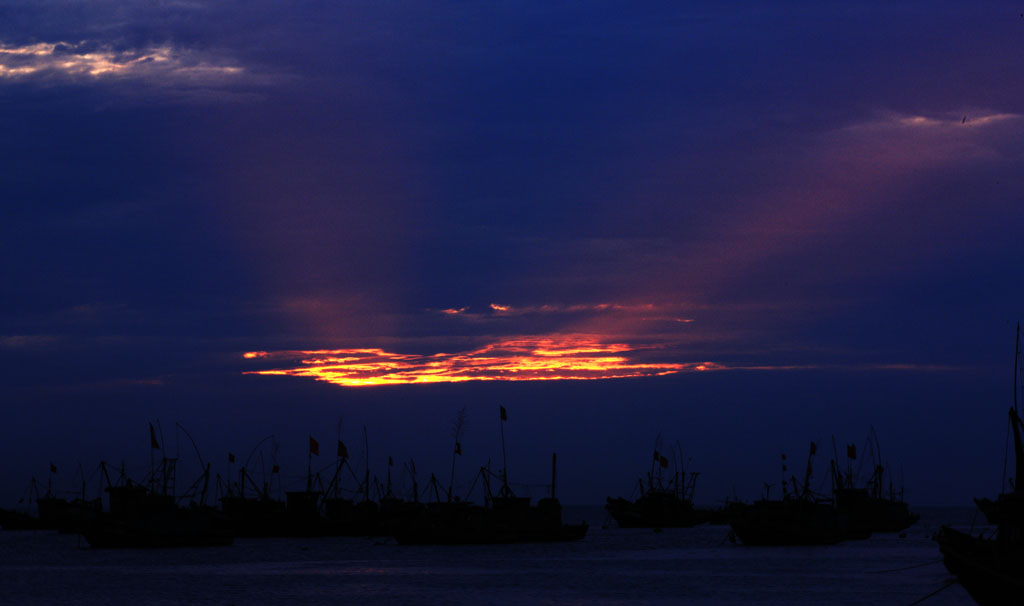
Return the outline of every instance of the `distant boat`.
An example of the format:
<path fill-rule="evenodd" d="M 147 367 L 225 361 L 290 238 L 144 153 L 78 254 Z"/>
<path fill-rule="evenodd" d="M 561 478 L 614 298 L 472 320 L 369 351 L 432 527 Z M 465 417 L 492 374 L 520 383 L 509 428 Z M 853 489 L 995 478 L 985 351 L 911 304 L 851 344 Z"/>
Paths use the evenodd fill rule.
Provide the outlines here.
<path fill-rule="evenodd" d="M 588 529 L 587 523 L 571 525 L 562 523 L 562 508 L 555 495 L 557 468 L 557 456 L 553 454 L 550 496 L 532 505 L 529 497 L 515 496 L 508 482 L 507 463 L 500 474 L 501 486 L 496 495 L 491 492 L 490 482 L 494 475 L 486 468 L 481 468 L 478 477 L 482 481 L 485 492 L 485 502 L 482 506 L 463 501 L 454 500 L 429 504 L 412 516 L 395 519 L 392 524 L 392 532 L 398 544 L 413 545 L 438 544 L 492 544 L 575 541 L 584 538 Z M 504 454 L 504 423 L 507 419 L 506 410 L 501 406 L 502 449 Z M 461 452 L 456 441 L 456 451 Z"/>
<path fill-rule="evenodd" d="M 1024 440 L 1021 435 L 1024 428 L 1018 409 L 1019 378 L 1021 359 L 1020 328 L 1018 323 L 1015 352 L 1014 397 L 1013 407 L 1009 409 L 1009 424 L 1012 431 L 1015 462 L 1015 476 L 1011 482 L 1012 491 L 1001 493 L 995 500 L 975 499 L 976 504 L 990 522 L 998 525 L 994 536 L 981 534 L 976 536 L 944 525 L 935 536 L 945 565 L 970 595 L 980 604 L 1020 604 L 1024 595 L 1024 484 Z"/>
<path fill-rule="evenodd" d="M 170 487 L 170 478 L 173 478 L 176 459 L 161 457 L 160 480 L 151 472 L 149 486 L 133 482 L 122 473 L 122 482 L 116 485 L 111 481 L 105 464 L 101 464 L 107 485 L 110 512 L 104 512 L 80 531 L 92 548 L 153 548 L 215 546 L 230 545 L 235 537 L 223 515 L 212 508 L 200 505 L 179 508 Z M 204 485 L 209 475 L 209 465 L 204 470 Z M 158 447 L 153 437 L 154 448 Z"/>
<path fill-rule="evenodd" d="M 607 497 L 605 509 L 613 517 L 620 528 L 682 528 L 695 526 L 704 523 L 727 523 L 723 510 L 701 509 L 694 506 L 693 497 L 699 472 L 686 473 L 682 466 L 666 479 L 664 470 L 669 468 L 669 459 L 656 449 L 646 483 L 642 480 L 638 481 L 639 497 L 634 500 Z"/>
<path fill-rule="evenodd" d="M 810 481 L 812 474 L 812 461 L 818 447 L 812 441 L 803 486 L 798 485 L 795 477 L 791 477 L 792 493 L 783 483 L 783 498 L 775 500 L 764 498 L 751 504 L 733 503 L 728 508 L 729 522 L 736 536 L 745 545 L 830 545 L 849 539 L 862 539 L 870 535 L 870 531 L 861 526 L 852 524 L 849 516 L 837 509 L 831 499 L 825 499 L 814 495 L 810 489 Z"/>
<path fill-rule="evenodd" d="M 0 528 L 7 531 L 43 530 L 48 528 L 36 517 L 24 511 L 20 511 L 8 509 L 0 509 Z"/>
<path fill-rule="evenodd" d="M 837 461 L 833 460 L 832 465 L 835 505 L 840 512 L 849 516 L 851 525 L 864 527 L 871 532 L 898 532 L 904 530 L 920 520 L 919 514 L 912 513 L 903 499 L 903 488 L 897 491 L 890 477 L 888 495 L 884 489 L 886 476 L 877 437 L 872 427 L 870 442 L 874 463 L 872 475 L 863 486 L 857 486 L 850 465 L 846 473 L 840 471 Z M 856 446 L 851 444 L 847 448 L 847 463 L 857 457 Z"/>
<path fill-rule="evenodd" d="M 534 506 L 529 498 L 515 496 L 505 484 L 498 495 L 491 496 L 487 482 L 488 470 L 480 469 L 488 495 L 483 506 L 464 501 L 443 502 L 427 504 L 418 515 L 396 521 L 393 533 L 398 544 L 414 545 L 435 544 L 496 544 L 575 541 L 584 538 L 588 529 L 588 524 L 566 524 L 562 522 L 562 508 L 556 497 L 542 498 Z"/>

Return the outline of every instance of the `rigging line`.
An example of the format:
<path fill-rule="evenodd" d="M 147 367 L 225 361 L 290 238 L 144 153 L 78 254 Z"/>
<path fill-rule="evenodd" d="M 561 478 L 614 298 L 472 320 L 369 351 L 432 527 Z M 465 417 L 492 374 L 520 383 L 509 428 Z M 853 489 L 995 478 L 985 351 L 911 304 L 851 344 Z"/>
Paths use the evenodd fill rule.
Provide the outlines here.
<path fill-rule="evenodd" d="M 868 574 L 879 574 L 904 571 L 943 562 L 943 558 L 938 559 L 934 560 L 910 566 L 900 568 L 884 570 L 872 571 L 867 571 Z"/>
<path fill-rule="evenodd" d="M 1009 442 L 1011 421 L 1007 425 L 1005 442 L 1004 447 L 1004 456 L 1001 486 L 1001 490 L 1005 490 L 1007 482 L 1007 474 L 1008 456 Z"/>
<path fill-rule="evenodd" d="M 921 603 L 953 585 L 958 583 L 956 580 L 952 580 L 945 585 L 936 590 L 909 604 L 908 606 L 914 606 Z"/>

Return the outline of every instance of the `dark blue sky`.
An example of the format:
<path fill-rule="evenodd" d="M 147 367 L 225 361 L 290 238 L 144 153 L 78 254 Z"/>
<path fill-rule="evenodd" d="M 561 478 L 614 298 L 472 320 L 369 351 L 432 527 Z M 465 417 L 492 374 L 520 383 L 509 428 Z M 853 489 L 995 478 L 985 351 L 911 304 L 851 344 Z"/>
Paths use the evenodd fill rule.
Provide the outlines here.
<path fill-rule="evenodd" d="M 757 496 L 763 481 L 777 481 L 779 452 L 801 454 L 811 439 L 862 443 L 873 423 L 892 466 L 903 465 L 911 501 L 956 505 L 999 490 L 1007 408 L 1012 402 L 1013 328 L 1020 317 L 1024 167 L 1024 20 L 1010 3 L 759 4 L 741 9 L 671 3 L 490 3 L 65 2 L 6 2 L 0 9 L 0 370 L 6 416 L 0 434 L 0 495 L 10 500 L 53 460 L 66 487 L 79 460 L 89 470 L 102 458 L 147 467 L 148 421 L 183 422 L 215 464 L 274 433 L 286 473 L 301 475 L 307 433 L 332 441 L 341 417 L 345 442 L 359 445 L 366 424 L 374 466 L 415 457 L 421 473 L 447 470 L 451 419 L 462 405 L 470 408 L 464 473 L 499 456 L 497 405 L 509 408 L 510 468 L 524 482 L 545 482 L 550 450 L 560 451 L 564 500 L 589 503 L 629 491 L 647 464 L 656 436 L 680 441 L 702 475 L 697 500 Z M 494 346 L 507 361 L 510 339 L 568 348 L 570 343 L 615 344 L 634 378 L 346 387 L 302 377 L 243 375 L 245 371 L 294 369 L 307 351 L 381 349 L 388 354 L 453 355 L 478 378 L 502 375 L 480 357 Z M 551 361 L 535 344 L 525 362 Z M 655 363 L 680 372 L 655 377 Z"/>

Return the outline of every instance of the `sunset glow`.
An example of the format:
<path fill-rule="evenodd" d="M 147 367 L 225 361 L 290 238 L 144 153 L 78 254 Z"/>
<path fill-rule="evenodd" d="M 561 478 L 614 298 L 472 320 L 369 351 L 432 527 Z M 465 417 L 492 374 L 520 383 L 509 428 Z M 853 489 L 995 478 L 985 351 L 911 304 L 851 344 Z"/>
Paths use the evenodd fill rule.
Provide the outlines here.
<path fill-rule="evenodd" d="M 244 69 L 236 65 L 224 65 L 221 58 L 201 56 L 198 52 L 166 45 L 126 50 L 103 44 L 92 44 L 87 41 L 73 42 L 39 43 L 21 46 L 7 45 L 0 42 L 0 80 L 30 76 L 43 73 L 91 77 L 126 76 L 195 79 L 216 79 L 239 75 Z"/>
<path fill-rule="evenodd" d="M 323 350 L 296 350 L 276 352 L 248 352 L 243 355 L 248 359 L 278 360 L 299 366 L 252 371 L 245 374 L 277 375 L 307 377 L 346 386 L 357 386 L 485 380 L 517 381 L 530 380 L 587 380 L 665 375 L 682 372 L 721 369 L 719 365 L 710 362 L 678 363 L 651 363 L 632 360 L 629 356 L 649 347 L 619 343 L 605 343 L 592 335 L 573 334 L 521 337 L 503 340 L 472 351 L 426 355 L 400 354 L 375 348 Z"/>

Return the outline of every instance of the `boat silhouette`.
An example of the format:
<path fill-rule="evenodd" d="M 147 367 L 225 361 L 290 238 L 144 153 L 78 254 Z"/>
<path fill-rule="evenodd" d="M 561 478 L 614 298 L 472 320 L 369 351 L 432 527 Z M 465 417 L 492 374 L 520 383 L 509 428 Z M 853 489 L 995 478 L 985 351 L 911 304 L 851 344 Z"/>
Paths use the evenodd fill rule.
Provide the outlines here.
<path fill-rule="evenodd" d="M 681 463 L 683 459 L 681 451 L 676 458 L 676 470 L 666 476 L 665 470 L 669 468 L 669 459 L 656 448 L 645 483 L 642 479 L 638 480 L 639 495 L 635 500 L 607 497 L 605 508 L 620 528 L 677 528 L 690 527 L 705 523 L 728 523 L 723 510 L 694 507 L 693 497 L 699 472 L 686 472 Z"/>
<path fill-rule="evenodd" d="M 869 532 L 898 532 L 904 530 L 920 520 L 919 514 L 912 513 L 903 499 L 903 488 L 897 489 L 889 473 L 888 495 L 885 490 L 886 469 L 883 465 L 879 443 L 874 429 L 872 426 L 868 446 L 873 459 L 872 474 L 862 486 L 858 486 L 852 467 L 852 461 L 857 458 L 856 444 L 847 445 L 846 470 L 841 472 L 838 462 L 839 457 L 837 451 L 831 464 L 833 477 L 833 492 L 836 508 L 842 513 L 848 516 L 851 527 L 863 527 Z M 833 448 L 835 452 L 835 441 L 833 437 Z"/>
<path fill-rule="evenodd" d="M 1014 402 L 1008 413 L 1008 422 L 1012 431 L 1015 462 L 1015 476 L 1007 482 L 1011 490 L 999 494 L 996 499 L 975 499 L 975 503 L 990 522 L 996 525 L 995 532 L 974 534 L 943 526 L 935 536 L 944 564 L 974 600 L 983 605 L 996 604 L 1020 604 L 1024 593 L 1024 487 L 1020 484 L 1024 475 L 1024 447 L 1022 422 L 1018 410 L 1019 380 L 1021 360 L 1020 327 L 1018 323 L 1015 352 L 1014 385 Z"/>
<path fill-rule="evenodd" d="M 504 424 L 507 420 L 507 412 L 503 406 L 499 407 L 504 465 L 499 475 L 482 466 L 477 476 L 484 489 L 484 505 L 476 505 L 468 501 L 456 500 L 448 490 L 449 501 L 428 504 L 412 515 L 393 520 L 391 526 L 393 535 L 399 544 L 408 545 L 443 544 L 494 544 L 573 541 L 582 539 L 589 528 L 586 523 L 572 525 L 563 523 L 561 505 L 556 497 L 557 455 L 552 454 L 552 478 L 549 497 L 543 498 L 531 505 L 531 498 L 517 496 L 511 489 L 508 478 L 504 439 Z M 500 479 L 500 488 L 496 493 L 491 490 L 492 479 Z M 436 478 L 431 478 L 437 495 Z M 456 451 L 462 451 L 456 439 Z"/>
<path fill-rule="evenodd" d="M 817 450 L 817 445 L 811 441 L 805 475 L 802 485 L 792 475 L 790 479 L 792 489 L 783 481 L 783 495 L 781 499 L 770 499 L 767 493 L 770 487 L 766 486 L 766 493 L 763 499 L 750 503 L 732 503 L 727 508 L 730 524 L 735 535 L 745 545 L 830 545 L 849 539 L 867 538 L 871 532 L 862 526 L 852 523 L 849 515 L 839 510 L 831 497 L 825 498 L 814 494 L 810 488 L 813 458 Z M 783 473 L 787 469 L 783 455 Z"/>

